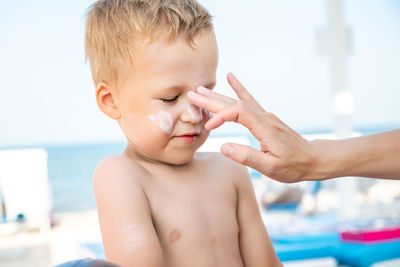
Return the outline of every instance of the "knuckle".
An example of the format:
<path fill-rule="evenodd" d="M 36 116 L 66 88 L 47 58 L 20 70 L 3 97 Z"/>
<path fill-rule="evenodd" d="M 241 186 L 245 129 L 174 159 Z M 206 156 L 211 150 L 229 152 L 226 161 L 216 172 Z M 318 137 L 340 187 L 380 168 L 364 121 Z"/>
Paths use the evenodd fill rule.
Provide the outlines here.
<path fill-rule="evenodd" d="M 240 153 L 237 157 L 238 164 L 239 163 L 243 165 L 248 165 L 251 161 L 251 152 L 250 154 L 247 150 L 246 152 Z"/>
<path fill-rule="evenodd" d="M 279 118 L 274 114 L 270 112 L 266 112 L 266 115 L 269 119 L 276 120 Z"/>
<path fill-rule="evenodd" d="M 284 132 L 285 132 L 285 128 L 281 126 L 283 125 L 276 123 L 273 125 L 276 130 L 281 133 Z"/>
<path fill-rule="evenodd" d="M 279 132 L 284 132 L 286 130 L 285 126 L 276 115 L 272 113 L 266 112 L 266 114 L 265 115 L 268 121 L 270 126 L 274 127 L 272 128 Z"/>
<path fill-rule="evenodd" d="M 236 102 L 237 108 L 240 110 L 238 111 L 243 111 L 245 109 L 246 105 L 244 101 L 243 100 L 239 100 Z"/>
<path fill-rule="evenodd" d="M 278 164 L 280 163 L 276 161 L 272 161 L 268 167 L 269 167 L 269 169 L 270 173 L 277 174 L 281 168 L 280 164 Z"/>

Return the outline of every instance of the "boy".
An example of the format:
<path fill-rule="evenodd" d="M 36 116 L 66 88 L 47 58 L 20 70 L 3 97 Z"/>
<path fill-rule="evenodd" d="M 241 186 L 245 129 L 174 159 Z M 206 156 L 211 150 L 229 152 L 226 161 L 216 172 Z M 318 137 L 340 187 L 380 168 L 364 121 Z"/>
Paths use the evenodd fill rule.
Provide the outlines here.
<path fill-rule="evenodd" d="M 261 218 L 247 170 L 243 167 L 215 153 L 195 153 L 209 135 L 204 126 L 211 114 L 190 104 L 186 94 L 200 86 L 211 89 L 215 86 L 218 55 L 216 41 L 210 15 L 200 4 L 193 0 L 98 0 L 88 10 L 85 42 L 87 58 L 89 59 L 96 88 L 97 103 L 101 111 L 118 122 L 127 139 L 127 146 L 122 155 L 110 156 L 101 161 L 96 168 L 93 179 L 103 243 L 107 260 L 122 266 L 169 266 L 173 267 L 252 266 L 281 266 L 272 246 Z"/>

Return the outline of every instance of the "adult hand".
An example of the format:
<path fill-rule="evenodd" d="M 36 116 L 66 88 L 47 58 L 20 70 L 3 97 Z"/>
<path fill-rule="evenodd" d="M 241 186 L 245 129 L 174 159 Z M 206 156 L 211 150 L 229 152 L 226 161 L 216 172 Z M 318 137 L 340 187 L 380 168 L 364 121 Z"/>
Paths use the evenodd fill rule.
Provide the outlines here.
<path fill-rule="evenodd" d="M 260 143 L 260 148 L 259 150 L 243 145 L 229 143 L 222 145 L 221 150 L 222 154 L 241 164 L 243 164 L 255 169 L 273 179 L 283 182 L 289 183 L 313 179 L 312 175 L 318 160 L 317 148 L 310 142 L 306 140 L 289 127 L 273 114 L 264 110 L 261 106 L 245 88 L 234 75 L 230 73 L 227 77 L 229 83 L 236 93 L 239 99 L 239 101 L 214 92 L 203 87 L 196 88 L 196 92 L 190 92 L 188 95 L 189 100 L 194 104 L 216 114 L 204 125 L 207 129 L 212 130 L 220 126 L 227 121 L 232 121 L 241 124 L 249 129 L 252 134 Z"/>

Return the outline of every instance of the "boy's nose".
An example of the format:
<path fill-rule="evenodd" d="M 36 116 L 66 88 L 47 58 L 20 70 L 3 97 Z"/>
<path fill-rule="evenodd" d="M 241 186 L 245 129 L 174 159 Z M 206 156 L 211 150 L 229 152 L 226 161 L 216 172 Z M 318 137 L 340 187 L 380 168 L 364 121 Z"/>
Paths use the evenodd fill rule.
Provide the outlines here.
<path fill-rule="evenodd" d="M 182 121 L 194 124 L 201 122 L 203 118 L 202 109 L 198 107 L 191 104 L 192 103 L 187 103 L 181 115 L 181 119 Z"/>

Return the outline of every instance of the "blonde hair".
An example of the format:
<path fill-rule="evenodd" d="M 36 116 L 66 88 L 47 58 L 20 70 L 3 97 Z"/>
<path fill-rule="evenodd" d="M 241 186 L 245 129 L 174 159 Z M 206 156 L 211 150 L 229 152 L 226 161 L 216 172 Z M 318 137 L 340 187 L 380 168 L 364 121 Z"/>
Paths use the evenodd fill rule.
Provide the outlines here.
<path fill-rule="evenodd" d="M 212 18 L 208 11 L 195 0 L 99 0 L 89 7 L 87 14 L 85 41 L 85 46 L 86 60 L 89 60 L 91 68 L 93 80 L 95 84 L 102 81 L 118 86 L 124 79 L 133 61 L 133 50 L 135 44 L 154 41 L 162 36 L 166 36 L 170 41 L 182 36 L 192 45 L 194 37 L 202 30 L 213 30 Z"/>

